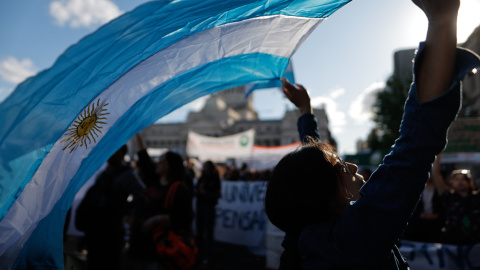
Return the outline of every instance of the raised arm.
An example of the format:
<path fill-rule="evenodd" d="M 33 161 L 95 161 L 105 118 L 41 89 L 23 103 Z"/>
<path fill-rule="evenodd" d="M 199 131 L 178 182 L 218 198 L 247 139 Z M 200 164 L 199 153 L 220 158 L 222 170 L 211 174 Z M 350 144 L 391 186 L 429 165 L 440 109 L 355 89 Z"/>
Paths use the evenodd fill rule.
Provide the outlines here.
<path fill-rule="evenodd" d="M 144 144 L 143 140 L 140 134 L 141 133 L 137 133 L 134 137 L 133 139 L 135 147 L 137 152 L 144 150 L 146 150 L 146 148 Z"/>
<path fill-rule="evenodd" d="M 306 89 L 301 85 L 297 83 L 296 87 L 292 84 L 285 78 L 281 78 L 282 84 L 282 89 L 285 95 L 300 111 L 302 115 L 307 113 L 310 114 L 314 114 L 311 106 L 310 99 L 309 95 Z"/>
<path fill-rule="evenodd" d="M 138 158 L 137 165 L 140 170 L 140 175 L 142 180 L 147 187 L 157 182 L 158 180 L 158 176 L 155 171 L 156 170 L 156 166 L 149 155 L 146 147 L 140 133 L 137 133 L 133 138 L 134 143 L 136 150 Z"/>
<path fill-rule="evenodd" d="M 360 191 L 361 197 L 357 202 L 350 206 L 337 224 L 332 241 L 324 250 L 354 246 L 363 247 L 356 249 L 343 249 L 341 254 L 347 254 L 339 261 L 348 260 L 354 261 L 363 268 L 384 269 L 381 258 L 391 257 L 392 248 L 403 231 L 423 191 L 435 158 L 445 147 L 448 129 L 455 118 L 461 103 L 460 80 L 474 68 L 479 66 L 480 62 L 477 56 L 465 50 L 456 48 L 456 19 L 460 0 L 413 0 L 425 13 L 429 20 L 427 39 L 425 43 L 421 43 L 415 58 L 414 74 L 415 80 L 410 89 L 400 129 L 400 136 L 396 141 L 390 152 Z M 329 258 L 336 254 L 327 254 Z"/>
<path fill-rule="evenodd" d="M 298 84 L 295 86 L 286 79 L 282 77 L 282 89 L 285 95 L 299 110 L 301 114 L 297 122 L 297 127 L 299 134 L 300 139 L 303 143 L 307 143 L 309 140 L 309 138 L 320 139 L 317 120 L 313 114 L 313 110 L 311 106 L 310 99 L 309 95 L 307 91 L 303 86 Z"/>
<path fill-rule="evenodd" d="M 432 179 L 435 185 L 437 191 L 440 196 L 450 189 L 448 185 L 447 185 L 443 176 L 441 173 L 441 154 L 439 154 L 436 159 L 433 165 L 432 172 Z"/>
<path fill-rule="evenodd" d="M 428 19 L 428 28 L 424 51 L 418 65 L 418 72 L 416 76 L 418 95 L 420 103 L 430 100 L 444 93 L 449 87 L 452 81 L 454 75 L 456 48 L 457 19 L 460 0 L 412 0 L 416 5 L 423 10 Z"/>

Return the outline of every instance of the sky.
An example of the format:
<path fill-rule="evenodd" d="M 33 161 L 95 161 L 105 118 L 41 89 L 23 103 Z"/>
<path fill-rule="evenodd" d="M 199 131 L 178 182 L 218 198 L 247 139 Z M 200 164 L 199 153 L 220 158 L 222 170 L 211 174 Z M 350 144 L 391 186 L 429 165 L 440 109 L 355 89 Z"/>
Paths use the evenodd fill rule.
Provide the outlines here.
<path fill-rule="evenodd" d="M 313 107 L 325 107 L 329 118 L 329 127 L 338 144 L 338 149 L 341 154 L 351 154 L 356 152 L 356 141 L 365 140 L 373 125 L 370 109 L 375 94 L 393 72 L 393 53 L 399 50 L 416 48 L 426 35 L 427 21 L 423 13 L 410 0 L 354 0 L 321 23 L 292 57 L 296 82 L 301 84 L 309 91 Z M 45 0 L 38 1 L 24 0 L 0 0 L 0 102 L 4 100 L 15 88 L 20 83 L 28 77 L 52 66 L 54 62 L 66 49 L 97 29 L 101 25 L 147 1 L 141 0 Z M 261 119 L 279 119 L 283 117 L 285 110 L 294 108 L 278 89 L 266 89 L 253 92 L 254 105 Z M 473 30 L 480 25 L 480 0 L 461 0 L 458 24 L 458 43 L 464 42 Z M 177 110 L 157 121 L 163 123 L 184 121 L 189 111 L 200 109 L 206 98 L 201 98 Z"/>

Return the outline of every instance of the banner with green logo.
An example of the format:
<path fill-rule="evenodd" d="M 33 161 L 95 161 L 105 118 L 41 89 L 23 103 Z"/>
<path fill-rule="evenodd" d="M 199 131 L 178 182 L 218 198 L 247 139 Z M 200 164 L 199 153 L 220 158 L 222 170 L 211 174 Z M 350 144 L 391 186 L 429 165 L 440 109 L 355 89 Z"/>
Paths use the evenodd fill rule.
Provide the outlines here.
<path fill-rule="evenodd" d="M 224 162 L 230 159 L 242 158 L 249 157 L 252 153 L 255 135 L 255 130 L 251 129 L 250 130 L 232 135 L 221 137 L 214 137 L 206 136 L 190 131 L 188 135 L 187 148 L 187 155 L 191 157 L 196 157 L 200 160 L 211 160 L 217 162 Z"/>

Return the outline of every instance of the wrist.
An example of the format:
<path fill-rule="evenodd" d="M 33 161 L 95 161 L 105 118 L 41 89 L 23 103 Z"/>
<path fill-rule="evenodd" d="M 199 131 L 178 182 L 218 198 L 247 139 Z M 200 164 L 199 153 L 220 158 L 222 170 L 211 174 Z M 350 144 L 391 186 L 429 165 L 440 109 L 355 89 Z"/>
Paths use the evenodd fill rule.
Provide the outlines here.
<path fill-rule="evenodd" d="M 307 106 L 305 106 L 299 107 L 300 112 L 302 115 L 305 114 L 313 114 L 313 110 L 311 106 L 309 105 Z"/>
<path fill-rule="evenodd" d="M 429 28 L 439 28 L 444 30 L 447 29 L 456 30 L 458 14 L 454 13 L 455 14 L 446 14 L 439 16 L 433 17 L 428 19 Z"/>

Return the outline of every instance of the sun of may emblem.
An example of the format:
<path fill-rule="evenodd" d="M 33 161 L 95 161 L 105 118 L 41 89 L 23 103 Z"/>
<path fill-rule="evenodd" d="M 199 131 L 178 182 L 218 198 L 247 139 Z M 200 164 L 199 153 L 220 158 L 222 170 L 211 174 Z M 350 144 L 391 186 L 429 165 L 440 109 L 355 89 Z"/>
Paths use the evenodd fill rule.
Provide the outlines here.
<path fill-rule="evenodd" d="M 79 147 L 84 147 L 83 146 L 87 149 L 87 145 L 91 143 L 92 139 L 96 143 L 95 137 L 99 137 L 98 136 L 97 132 L 102 133 L 101 130 L 102 129 L 101 124 L 107 124 L 101 120 L 106 120 L 105 115 L 108 115 L 107 109 L 105 107 L 109 104 L 104 101 L 100 103 L 100 99 L 98 99 L 95 106 L 95 102 L 92 103 L 85 109 L 83 111 L 71 125 L 65 134 L 68 137 L 60 142 L 67 142 L 67 145 L 62 149 L 65 150 L 70 147 L 70 154 Z"/>

